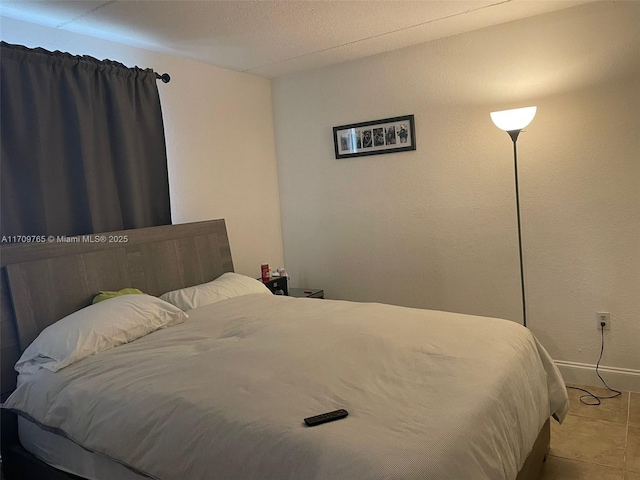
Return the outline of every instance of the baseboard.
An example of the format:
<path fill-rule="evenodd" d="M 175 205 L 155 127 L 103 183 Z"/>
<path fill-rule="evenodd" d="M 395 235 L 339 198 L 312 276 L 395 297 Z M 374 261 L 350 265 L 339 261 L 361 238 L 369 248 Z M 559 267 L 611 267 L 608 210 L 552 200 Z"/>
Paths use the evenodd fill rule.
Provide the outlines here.
<path fill-rule="evenodd" d="M 561 372 L 565 382 L 583 385 L 602 387 L 602 383 L 595 371 L 596 366 L 592 365 L 573 362 L 561 361 L 556 360 L 555 363 Z M 607 367 L 601 365 L 598 370 L 600 374 L 611 388 L 636 392 L 640 392 L 640 370 L 629 369 L 613 367 Z"/>

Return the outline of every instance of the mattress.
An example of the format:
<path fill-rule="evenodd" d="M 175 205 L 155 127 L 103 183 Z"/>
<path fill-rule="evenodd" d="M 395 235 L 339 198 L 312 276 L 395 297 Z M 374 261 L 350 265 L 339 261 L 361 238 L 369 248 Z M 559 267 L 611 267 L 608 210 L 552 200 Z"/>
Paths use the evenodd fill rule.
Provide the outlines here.
<path fill-rule="evenodd" d="M 59 435 L 45 430 L 36 424 L 22 417 L 18 417 L 18 431 L 21 444 L 25 449 L 44 462 L 60 470 L 91 480 L 148 480 L 148 477 L 137 474 L 121 464 L 113 461 L 101 455 L 87 451 L 75 443 Z"/>
<path fill-rule="evenodd" d="M 43 428 L 133 471 L 158 479 L 386 479 L 390 478 L 514 480 L 550 413 L 563 420 L 569 404 L 559 371 L 530 331 L 511 321 L 386 305 L 249 294 L 190 311 L 189 321 L 150 334 L 131 343 L 94 355 L 55 373 L 43 370 L 18 387 L 5 405 Z M 306 427 L 302 418 L 340 408 L 350 411 L 348 418 L 316 427 Z"/>

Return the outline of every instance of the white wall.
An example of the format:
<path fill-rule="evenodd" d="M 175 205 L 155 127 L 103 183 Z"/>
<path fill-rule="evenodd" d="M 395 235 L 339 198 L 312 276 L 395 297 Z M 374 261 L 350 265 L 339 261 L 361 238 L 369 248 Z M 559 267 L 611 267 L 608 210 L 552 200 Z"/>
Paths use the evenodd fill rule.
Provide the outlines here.
<path fill-rule="evenodd" d="M 521 320 L 521 312 L 512 146 L 510 138 L 490 122 L 489 111 L 537 104 L 539 113 L 518 141 L 524 252 L 530 328 L 556 360 L 594 365 L 601 346 L 595 319 L 596 310 L 611 311 L 612 324 L 602 365 L 625 369 L 626 387 L 640 390 L 640 35 L 640 2 L 611 3 L 602 2 L 573 8 L 280 79 L 272 82 L 285 262 L 296 285 L 324 288 L 328 298 L 373 301 Z M 338 160 L 333 155 L 332 126 L 414 113 L 416 119 L 417 151 Z"/>
<path fill-rule="evenodd" d="M 173 223 L 225 218 L 236 272 L 259 277 L 261 263 L 267 261 L 277 267 L 283 264 L 277 172 L 275 153 L 271 99 L 271 88 L 269 80 L 208 65 L 51 28 L 2 17 L 0 38 L 7 42 L 115 60 L 130 66 L 135 65 L 171 75 L 171 83 L 158 82 L 162 106 L 166 137 Z"/>

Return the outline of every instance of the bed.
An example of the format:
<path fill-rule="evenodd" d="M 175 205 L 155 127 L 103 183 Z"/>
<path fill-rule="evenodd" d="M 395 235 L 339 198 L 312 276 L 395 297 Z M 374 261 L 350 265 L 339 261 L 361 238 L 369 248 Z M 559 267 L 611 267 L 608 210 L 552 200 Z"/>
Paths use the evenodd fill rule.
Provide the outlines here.
<path fill-rule="evenodd" d="M 562 420 L 569 405 L 561 376 L 544 349 L 529 331 L 511 321 L 369 303 L 292 298 L 248 290 L 212 303 L 181 305 L 188 318 L 74 362 L 54 372 L 42 367 L 20 377 L 17 388 L 3 406 L 3 415 L 19 413 L 20 444 L 3 445 L 3 458 L 18 475 L 45 468 L 37 458 L 56 468 L 49 478 L 74 478 L 63 471 L 91 478 L 296 479 L 535 479 L 549 446 L 549 416 Z M 224 220 L 111 233 L 114 239 L 127 237 L 128 241 L 3 247 L 3 260 L 22 352 L 49 326 L 88 305 L 97 291 L 133 287 L 155 296 L 229 278 L 234 270 Z M 307 428 L 303 418 L 341 408 L 349 411 L 347 419 Z M 102 302 L 108 305 L 131 303 L 132 299 Z M 3 420 L 3 432 L 13 424 Z"/>

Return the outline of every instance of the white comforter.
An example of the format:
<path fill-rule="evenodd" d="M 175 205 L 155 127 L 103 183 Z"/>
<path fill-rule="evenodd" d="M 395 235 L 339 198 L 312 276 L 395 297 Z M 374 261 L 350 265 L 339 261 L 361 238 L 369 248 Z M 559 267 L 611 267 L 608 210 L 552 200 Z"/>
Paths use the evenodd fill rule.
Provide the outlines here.
<path fill-rule="evenodd" d="M 248 294 L 191 311 L 187 323 L 158 331 L 131 343 L 87 358 L 56 373 L 42 370 L 15 391 L 4 407 L 22 412 L 25 416 L 85 447 L 158 479 L 278 479 L 351 479 L 514 480 L 546 419 L 555 412 L 562 420 L 569 405 L 561 376 L 544 349 L 527 329 L 506 320 L 374 304 Z M 348 410 L 348 418 L 310 428 L 304 425 L 303 418 L 341 408 Z"/>

